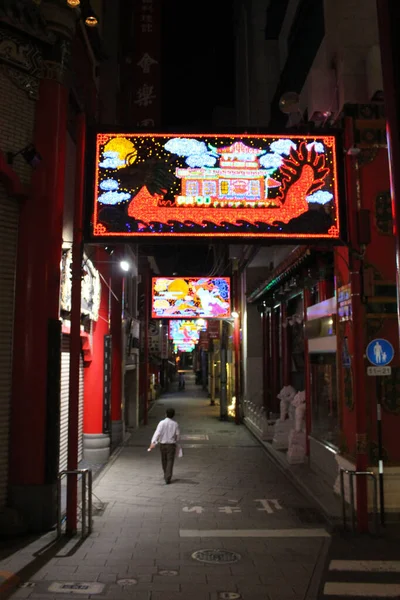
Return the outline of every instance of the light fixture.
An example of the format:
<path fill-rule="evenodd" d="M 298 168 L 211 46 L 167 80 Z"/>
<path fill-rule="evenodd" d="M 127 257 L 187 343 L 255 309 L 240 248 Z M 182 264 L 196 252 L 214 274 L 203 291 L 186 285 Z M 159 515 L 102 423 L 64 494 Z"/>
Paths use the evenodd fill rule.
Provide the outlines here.
<path fill-rule="evenodd" d="M 121 260 L 120 263 L 120 267 L 123 271 L 128 272 L 130 270 L 130 266 L 129 262 L 125 260 Z"/>
<path fill-rule="evenodd" d="M 80 5 L 80 0 L 67 0 L 67 3 L 70 7 L 75 8 Z"/>
<path fill-rule="evenodd" d="M 93 14 L 89 14 L 85 19 L 85 23 L 88 27 L 93 28 L 97 26 L 98 25 L 98 21 L 97 17 Z"/>
<path fill-rule="evenodd" d="M 232 311 L 231 314 L 232 317 L 235 318 L 239 318 L 239 313 L 235 311 Z"/>
<path fill-rule="evenodd" d="M 12 165 L 15 157 L 21 155 L 27 163 L 34 169 L 39 165 L 42 160 L 42 156 L 38 152 L 33 144 L 29 144 L 29 145 L 25 147 L 19 151 L 14 153 L 12 152 L 7 152 L 7 160 L 8 164 Z"/>

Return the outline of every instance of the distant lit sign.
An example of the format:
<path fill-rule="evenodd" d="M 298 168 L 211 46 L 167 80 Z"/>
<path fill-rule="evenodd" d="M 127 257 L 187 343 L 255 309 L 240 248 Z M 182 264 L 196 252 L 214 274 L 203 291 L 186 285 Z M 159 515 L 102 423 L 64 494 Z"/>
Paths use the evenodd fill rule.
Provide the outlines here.
<path fill-rule="evenodd" d="M 183 134 L 98 133 L 96 139 L 96 156 L 92 226 L 92 235 L 97 238 L 118 237 L 173 236 L 186 237 L 201 236 L 275 238 L 289 239 L 298 238 L 338 239 L 340 234 L 336 137 L 327 135 L 302 136 Z"/>
<path fill-rule="evenodd" d="M 230 278 L 224 277 L 191 277 L 187 278 L 171 277 L 152 278 L 152 318 L 159 318 L 179 319 L 186 318 L 225 318 L 230 316 Z"/>
<path fill-rule="evenodd" d="M 177 319 L 169 321 L 169 338 L 173 340 L 174 343 L 182 342 L 197 343 L 199 338 L 200 331 L 207 329 L 207 321 L 204 319 L 193 319 L 183 320 Z"/>

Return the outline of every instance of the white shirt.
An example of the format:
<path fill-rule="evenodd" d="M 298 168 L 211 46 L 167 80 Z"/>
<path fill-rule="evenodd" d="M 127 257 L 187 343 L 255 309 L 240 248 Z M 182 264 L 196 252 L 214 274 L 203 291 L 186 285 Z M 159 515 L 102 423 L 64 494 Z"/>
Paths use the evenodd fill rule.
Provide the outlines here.
<path fill-rule="evenodd" d="M 179 438 L 180 434 L 179 427 L 177 422 L 167 417 L 164 420 L 160 421 L 158 425 L 151 441 L 152 444 L 160 443 L 161 444 L 172 444 L 176 443 Z"/>

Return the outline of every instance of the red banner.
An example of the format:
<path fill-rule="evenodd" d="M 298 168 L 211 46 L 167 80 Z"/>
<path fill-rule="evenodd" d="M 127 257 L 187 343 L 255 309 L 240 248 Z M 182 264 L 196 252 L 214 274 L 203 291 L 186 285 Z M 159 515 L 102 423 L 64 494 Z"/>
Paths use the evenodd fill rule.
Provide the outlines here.
<path fill-rule="evenodd" d="M 140 128 L 152 129 L 160 124 L 161 116 L 161 79 L 160 70 L 161 48 L 161 0 L 135 0 L 134 29 L 135 49 L 133 65 L 135 97 L 132 102 L 133 112 L 133 122 Z"/>
<path fill-rule="evenodd" d="M 219 339 L 220 335 L 220 322 L 215 320 L 209 320 L 208 323 L 208 338 L 211 339 Z"/>

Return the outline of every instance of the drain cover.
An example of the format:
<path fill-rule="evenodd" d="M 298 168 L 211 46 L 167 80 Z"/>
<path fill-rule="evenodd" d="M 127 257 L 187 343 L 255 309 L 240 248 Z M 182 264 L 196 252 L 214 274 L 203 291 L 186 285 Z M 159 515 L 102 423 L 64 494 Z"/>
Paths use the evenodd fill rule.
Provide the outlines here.
<path fill-rule="evenodd" d="M 238 562 L 241 558 L 241 555 L 237 553 L 229 551 L 217 549 L 207 549 L 201 550 L 195 552 L 191 555 L 194 560 L 201 562 L 215 564 L 226 564 Z"/>
<path fill-rule="evenodd" d="M 136 585 L 138 582 L 136 579 L 132 578 L 128 578 L 124 579 L 121 579 L 117 580 L 117 584 L 123 587 L 128 586 Z"/>

